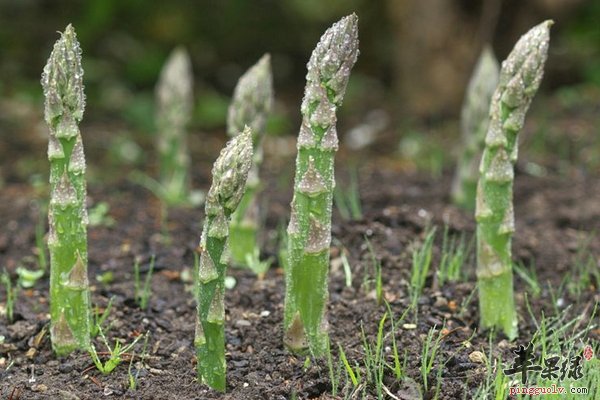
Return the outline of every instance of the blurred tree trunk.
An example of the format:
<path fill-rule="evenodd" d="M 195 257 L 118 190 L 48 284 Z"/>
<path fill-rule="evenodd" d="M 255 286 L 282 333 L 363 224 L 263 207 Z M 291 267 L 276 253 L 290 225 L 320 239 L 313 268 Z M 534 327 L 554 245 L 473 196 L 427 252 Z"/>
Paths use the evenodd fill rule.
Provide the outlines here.
<path fill-rule="evenodd" d="M 448 114 L 458 109 L 471 67 L 481 46 L 481 40 L 478 36 L 479 24 L 479 10 L 469 12 L 462 7 L 463 2 L 456 0 L 388 0 L 389 10 L 395 37 L 395 59 L 396 65 L 395 88 L 404 111 L 418 117 L 429 117 L 433 115 Z M 471 1 L 474 5 L 479 6 L 480 1 Z"/>
<path fill-rule="evenodd" d="M 474 64 L 484 43 L 491 42 L 498 51 L 497 56 L 501 60 L 506 56 L 518 38 L 532 26 L 548 18 L 557 18 L 557 25 L 553 31 L 575 11 L 583 2 L 600 0 L 387 0 L 387 8 L 394 35 L 394 89 L 398 96 L 400 112 L 420 118 L 457 116 L 465 89 Z"/>

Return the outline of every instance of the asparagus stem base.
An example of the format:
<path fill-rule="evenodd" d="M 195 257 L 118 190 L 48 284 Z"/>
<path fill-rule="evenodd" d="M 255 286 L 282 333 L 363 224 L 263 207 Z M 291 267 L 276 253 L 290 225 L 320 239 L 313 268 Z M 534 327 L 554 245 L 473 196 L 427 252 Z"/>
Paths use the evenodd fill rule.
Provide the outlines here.
<path fill-rule="evenodd" d="M 198 375 L 202 382 L 214 389 L 221 392 L 225 392 L 226 386 L 226 365 L 224 348 L 225 344 L 225 336 L 223 324 L 215 324 L 204 321 L 203 327 L 206 338 L 206 344 L 202 346 L 197 346 L 197 369 Z"/>
<path fill-rule="evenodd" d="M 219 262 L 215 266 L 218 274 L 216 278 L 206 283 L 199 282 L 197 297 L 199 303 L 197 323 L 201 324 L 203 339 L 202 343 L 196 344 L 197 364 L 197 371 L 199 381 L 218 391 L 224 392 L 226 387 L 225 339 L 224 328 L 224 320 L 218 323 L 208 321 L 212 302 L 219 297 L 222 303 L 222 291 L 217 291 L 218 287 L 223 287 L 226 268 L 226 265 Z M 201 257 L 209 257 L 213 260 L 220 260 L 225 246 L 225 240 L 208 236 L 206 253 Z M 210 223 L 206 223 L 204 229 L 208 231 Z"/>
<path fill-rule="evenodd" d="M 479 278 L 478 282 L 480 313 L 480 323 L 482 328 L 489 328 L 496 327 L 501 329 L 510 340 L 516 339 L 518 333 L 517 326 L 517 319 L 514 301 L 513 284 L 513 278 L 512 269 L 508 270 L 491 278 Z"/>
<path fill-rule="evenodd" d="M 284 341 L 287 347 L 293 352 L 302 354 L 309 351 L 314 355 L 318 357 L 326 354 L 328 336 L 324 313 L 328 297 L 327 282 L 328 273 L 329 251 L 313 255 L 304 255 L 296 267 L 288 271 L 289 276 L 286 309 L 286 329 Z M 294 320 L 299 317 L 300 329 L 295 329 Z"/>

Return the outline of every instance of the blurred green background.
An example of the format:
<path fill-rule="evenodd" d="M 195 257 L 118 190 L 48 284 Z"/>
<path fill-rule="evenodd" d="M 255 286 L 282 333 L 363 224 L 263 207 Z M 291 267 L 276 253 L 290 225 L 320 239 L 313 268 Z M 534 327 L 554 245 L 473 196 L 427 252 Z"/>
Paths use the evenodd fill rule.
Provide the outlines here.
<path fill-rule="evenodd" d="M 184 45 L 191 54 L 195 78 L 196 103 L 192 130 L 223 132 L 228 101 L 239 76 L 265 52 L 272 53 L 277 103 L 268 133 L 292 136 L 297 134 L 306 63 L 323 30 L 351 11 L 359 14 L 360 56 L 352 77 L 340 119 L 340 134 L 352 147 L 371 146 L 378 151 L 411 158 L 416 166 L 438 175 L 452 157 L 445 149 L 459 138 L 457 121 L 464 88 L 483 42 L 491 42 L 498 58 L 503 59 L 521 34 L 546 18 L 555 18 L 548 65 L 541 92 L 532 109 L 534 123 L 528 127 L 524 140 L 541 166 L 555 168 L 548 156 L 559 149 L 565 162 L 580 162 L 588 170 L 597 170 L 600 164 L 597 116 L 600 93 L 600 2 L 596 0 L 479 0 L 213 0 L 185 1 L 101 0 L 0 0 L 0 157 L 7 159 L 16 151 L 45 146 L 40 75 L 55 40 L 68 23 L 74 24 L 83 49 L 87 105 L 84 124 L 104 124 L 109 130 L 136 134 L 115 134 L 111 140 L 127 149 L 124 156 L 134 154 L 139 135 L 153 133 L 153 89 L 163 63 L 174 46 Z"/>

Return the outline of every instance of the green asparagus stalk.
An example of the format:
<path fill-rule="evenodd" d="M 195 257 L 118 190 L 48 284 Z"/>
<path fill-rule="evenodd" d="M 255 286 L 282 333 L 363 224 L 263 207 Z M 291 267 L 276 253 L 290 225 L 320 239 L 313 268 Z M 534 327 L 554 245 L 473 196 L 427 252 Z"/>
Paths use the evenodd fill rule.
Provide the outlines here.
<path fill-rule="evenodd" d="M 89 309 L 89 288 L 87 273 L 87 228 L 88 220 L 86 206 L 85 160 L 82 140 L 78 126 L 83 116 L 85 105 L 81 51 L 74 28 L 69 24 L 55 45 L 43 72 L 41 81 L 45 97 L 45 120 L 49 127 L 49 135 L 48 158 L 50 162 L 50 182 L 49 225 L 48 244 L 51 262 L 50 279 L 50 288 L 51 340 L 54 351 L 60 355 L 67 354 L 76 349 L 88 349 L 90 342 Z"/>
<path fill-rule="evenodd" d="M 481 324 L 483 328 L 494 327 L 500 329 L 511 339 L 517 336 L 517 321 L 514 302 L 511 252 L 511 239 L 514 232 L 513 193 L 514 165 L 517 159 L 518 145 L 518 133 L 523 127 L 525 115 L 542 79 L 549 43 L 549 29 L 553 22 L 549 20 L 538 25 L 521 37 L 508 57 L 502 64 L 498 86 L 492 98 L 490 109 L 490 122 L 485 141 L 485 148 L 482 158 L 478 183 L 475 215 L 477 223 L 477 270 Z"/>
<path fill-rule="evenodd" d="M 286 294 L 284 320 L 284 343 L 293 352 L 304 352 L 307 348 L 318 357 L 326 352 L 328 338 L 325 317 L 325 308 L 328 297 L 327 282 L 331 236 L 331 217 L 334 180 L 334 155 L 338 148 L 338 140 L 336 130 L 336 110 L 341 105 L 352 68 L 358 56 L 358 17 L 354 14 L 341 19 L 325 32 L 313 52 L 307 67 L 307 81 L 301 109 L 303 118 L 298 138 L 294 194 L 291 206 L 291 214 L 288 229 L 288 267 L 286 271 Z"/>
<path fill-rule="evenodd" d="M 262 148 L 261 143 L 264 135 L 267 118 L 273 104 L 273 88 L 269 54 L 266 54 L 240 78 L 234 92 L 233 99 L 228 111 L 227 127 L 229 136 L 233 136 L 242 131 L 245 125 L 249 126 L 253 133 L 254 159 L 249 174 L 246 191 L 236 211 L 232 216 L 230 227 L 230 247 L 232 262 L 241 266 L 247 266 L 247 257 L 252 256 L 257 242 L 257 232 L 259 224 L 259 214 L 257 196 L 260 189 L 259 170 L 262 159 Z"/>
<path fill-rule="evenodd" d="M 224 321 L 225 317 L 224 300 L 224 283 L 227 264 L 229 225 L 231 215 L 238 206 L 244 194 L 246 182 L 252 161 L 252 132 L 247 126 L 244 131 L 230 140 L 217 159 L 212 170 L 213 182 L 206 199 L 205 208 L 205 218 L 202 235 L 199 247 L 201 254 L 196 280 L 198 309 L 194 344 L 196 348 L 198 362 L 197 369 L 199 380 L 216 390 L 225 391 L 226 379 Z"/>
<path fill-rule="evenodd" d="M 476 187 L 479 174 L 479 167 L 489 121 L 489 110 L 491 99 L 498 82 L 499 66 L 491 48 L 487 45 L 481 54 L 467 88 L 461 114 L 461 124 L 462 146 L 452 187 L 451 195 L 454 203 L 466 209 L 471 210 L 475 208 Z"/>
<path fill-rule="evenodd" d="M 193 104 L 193 78 L 190 59 L 186 50 L 182 47 L 178 47 L 171 53 L 162 70 L 156 89 L 156 123 L 158 131 L 158 148 L 159 152 L 161 192 L 167 205 L 178 205 L 187 203 L 190 195 L 189 191 L 190 183 L 189 170 L 190 158 L 187 145 L 186 128 L 191 118 Z"/>

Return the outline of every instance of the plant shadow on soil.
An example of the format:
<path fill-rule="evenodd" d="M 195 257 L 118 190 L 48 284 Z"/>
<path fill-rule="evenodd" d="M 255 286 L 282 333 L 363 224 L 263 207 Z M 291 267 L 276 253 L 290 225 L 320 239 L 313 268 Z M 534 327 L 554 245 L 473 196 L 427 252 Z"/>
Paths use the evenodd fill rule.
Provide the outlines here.
<path fill-rule="evenodd" d="M 95 369 L 88 354 L 80 353 L 57 359 L 52 355 L 47 334 L 38 344 L 35 338 L 48 325 L 47 282 L 41 279 L 33 289 L 22 289 L 17 296 L 14 323 L 0 323 L 0 335 L 6 338 L 0 346 L 0 399 L 81 399 L 114 398 L 167 399 L 331 399 L 332 386 L 326 359 L 305 364 L 305 359 L 292 356 L 282 346 L 284 276 L 276 262 L 261 281 L 249 271 L 231 268 L 229 272 L 237 281 L 235 288 L 226 292 L 228 389 L 226 394 L 216 393 L 197 383 L 193 345 L 195 306 L 189 283 L 184 282 L 185 271 L 193 267 L 195 250 L 200 236 L 203 214 L 201 209 L 175 209 L 168 214 L 168 242 L 161 234 L 160 205 L 148 192 L 122 179 L 109 188 L 89 184 L 90 202 L 107 201 L 110 205 L 110 214 L 117 224 L 89 228 L 89 276 L 93 286 L 92 303 L 104 308 L 113 297 L 112 310 L 104 327 L 110 342 L 119 337 L 129 343 L 138 335 L 150 332 L 144 362 L 140 364 L 141 342 L 135 348 L 134 370 L 137 374 L 137 390 L 129 390 L 128 355 L 114 372 L 105 376 Z M 397 319 L 410 304 L 408 289 L 413 243 L 423 240 L 427 226 L 439 227 L 434 244 L 432 268 L 419 301 L 416 327 L 397 326 L 396 340 L 400 355 L 408 354 L 404 374 L 411 379 L 398 381 L 390 370 L 385 370 L 383 382 L 387 390 L 399 399 L 414 399 L 423 386 L 420 369 L 423 340 L 432 327 L 446 328 L 424 398 L 433 398 L 437 385 L 440 399 L 470 398 L 485 377 L 487 367 L 468 356 L 476 350 L 489 354 L 489 333 L 479 331 L 473 256 L 464 267 L 468 279 L 438 287 L 435 271 L 441 255 L 443 226 L 448 225 L 450 234 L 466 233 L 471 238 L 475 228 L 472 215 L 448 204 L 449 175 L 435 180 L 392 167 L 382 170 L 377 159 L 359 167 L 364 218 L 347 222 L 334 215 L 330 299 L 327 312 L 334 360 L 337 369 L 340 344 L 351 364 L 364 358 L 362 326 L 368 343 L 375 344 L 378 325 L 387 308 L 375 301 L 372 262 L 364 237 L 368 238 L 382 267 L 383 295 Z M 542 293 L 536 298 L 527 283 L 515 276 L 515 290 L 519 314 L 520 338 L 512 344 L 499 335 L 493 340 L 493 354 L 509 360 L 513 346 L 531 339 L 536 330 L 525 305 L 527 298 L 535 315 L 554 313 L 551 287 L 556 291 L 571 268 L 582 237 L 600 228 L 600 179 L 588 177 L 570 179 L 532 177 L 518 170 L 515 189 L 516 233 L 513 243 L 513 257 L 527 265 L 534 261 Z M 0 264 L 11 271 L 34 255 L 38 212 L 30 188 L 8 182 L 0 194 Z M 276 229 L 287 216 L 290 191 L 277 189 L 277 180 L 291 164 L 289 160 L 269 162 L 267 158 L 264 198 L 269 200 L 262 257 L 277 256 Z M 568 319 L 580 318 L 579 329 L 586 325 L 599 298 L 593 281 L 576 299 L 565 291 L 558 311 L 569 313 Z M 140 310 L 134 301 L 133 276 L 134 257 L 140 257 L 143 272 L 153 254 L 157 257 L 148 310 Z M 352 284 L 348 287 L 340 259 L 343 245 L 352 269 Z M 195 168 L 195 183 L 207 186 L 209 164 Z M 100 283 L 95 277 L 111 270 L 115 279 L 109 284 Z M 352 383 L 342 380 L 338 392 L 351 393 Z M 600 333 L 596 326 L 585 340 L 597 343 Z M 600 240 L 590 242 L 590 253 L 600 255 Z M 374 387 L 366 387 L 367 398 L 376 398 Z M 105 350 L 100 341 L 95 341 L 98 351 Z M 385 351 L 387 361 L 391 363 L 389 348 Z M 391 329 L 387 319 L 384 331 Z M 336 165 L 345 165 L 343 157 Z"/>

